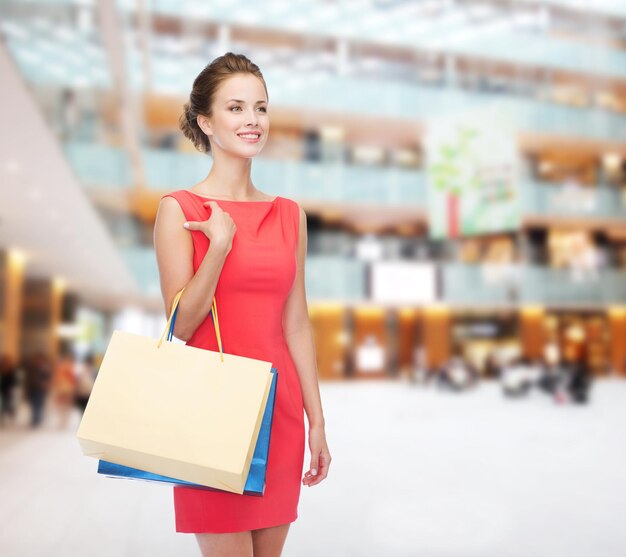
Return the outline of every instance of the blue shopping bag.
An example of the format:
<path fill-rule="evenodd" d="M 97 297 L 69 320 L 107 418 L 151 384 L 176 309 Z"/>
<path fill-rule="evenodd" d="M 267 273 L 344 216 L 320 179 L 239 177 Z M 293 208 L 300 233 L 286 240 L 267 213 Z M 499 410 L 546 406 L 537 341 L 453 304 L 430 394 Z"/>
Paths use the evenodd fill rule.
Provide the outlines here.
<path fill-rule="evenodd" d="M 267 465 L 276 388 L 277 374 L 276 368 L 272 368 L 273 377 L 263 418 L 258 438 L 244 490 L 244 495 L 263 495 L 265 484 L 266 469 Z M 103 460 L 99 460 L 98 473 L 109 477 L 135 479 L 208 490 L 213 491 L 222 491 L 217 489 L 140 470 L 135 468 L 113 463 Z"/>
<path fill-rule="evenodd" d="M 271 367 L 272 379 L 270 390 L 249 472 L 244 489 L 244 495 L 262 496 L 265 488 L 265 480 L 271 434 L 272 423 L 278 373 L 277 368 Z M 223 491 L 218 489 L 141 470 L 127 466 L 113 463 L 103 460 L 99 460 L 97 473 L 113 478 L 137 479 L 141 480 L 213 491 Z M 176 308 L 168 334 L 168 341 L 172 338 L 176 313 L 178 308 Z"/>

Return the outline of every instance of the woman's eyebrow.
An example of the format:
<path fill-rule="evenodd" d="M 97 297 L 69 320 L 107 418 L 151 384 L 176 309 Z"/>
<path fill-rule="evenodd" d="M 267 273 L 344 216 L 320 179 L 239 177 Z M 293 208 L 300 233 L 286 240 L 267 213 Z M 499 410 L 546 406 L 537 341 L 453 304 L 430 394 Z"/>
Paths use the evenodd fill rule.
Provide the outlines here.
<path fill-rule="evenodd" d="M 241 103 L 245 103 L 245 101 L 244 100 L 236 99 L 228 99 L 227 103 L 228 102 L 233 101 Z M 268 101 L 263 100 L 258 100 L 255 104 L 265 103 Z"/>

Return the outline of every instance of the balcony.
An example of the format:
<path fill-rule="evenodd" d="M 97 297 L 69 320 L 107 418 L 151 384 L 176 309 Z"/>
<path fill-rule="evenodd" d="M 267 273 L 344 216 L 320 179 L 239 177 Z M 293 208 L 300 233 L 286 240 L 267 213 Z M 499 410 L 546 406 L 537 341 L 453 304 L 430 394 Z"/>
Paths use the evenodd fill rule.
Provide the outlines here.
<path fill-rule="evenodd" d="M 474 306 L 531 305 L 572 306 L 626 304 L 626 271 L 615 269 L 604 269 L 594 275 L 582 275 L 566 270 L 533 265 L 520 265 L 508 267 L 493 265 L 473 265 L 458 263 L 439 264 L 441 284 L 440 302 L 456 306 Z M 341 301 L 345 302 L 366 300 L 366 264 L 359 260 L 336 255 L 311 254 L 307 256 L 305 279 L 308 301 Z M 154 251 L 151 247 L 122 248 L 122 255 L 146 294 L 155 295 L 160 293 L 158 273 Z"/>
<path fill-rule="evenodd" d="M 470 265 L 458 263 L 449 263 L 441 266 L 443 301 L 450 304 L 473 305 L 524 304 L 559 305 L 592 305 L 623 304 L 626 300 L 626 272 L 618 269 L 604 269 L 595 274 L 581 275 L 570 270 L 556 269 L 533 265 L 509 267 Z"/>
<path fill-rule="evenodd" d="M 316 200 L 320 201 L 414 206 L 422 211 L 427 211 L 427 186 L 425 173 L 420 170 L 339 164 L 325 165 L 316 162 L 276 160 L 261 157 L 255 160 L 252 173 L 254 182 L 265 192 L 299 200 Z M 626 218 L 625 198 L 618 188 L 602 184 L 597 187 L 567 188 L 559 184 L 525 181 L 520 184 L 520 196 L 523 215 L 555 215 L 585 218 Z M 123 149 L 96 144 L 74 142 L 64 144 L 65 152 L 78 177 L 87 187 L 120 190 L 130 187 L 132 183 L 130 160 Z M 202 155 L 155 149 L 143 149 L 143 158 L 149 187 L 163 192 L 186 188 L 205 177 L 210 167 L 210 159 Z"/>
<path fill-rule="evenodd" d="M 328 69 L 309 71 L 298 69 L 298 65 L 273 66 L 269 64 L 264 70 L 272 105 L 312 110 L 326 110 L 342 113 L 360 114 L 426 122 L 451 113 L 484 109 L 496 104 L 501 105 L 515 127 L 522 132 L 541 133 L 619 143 L 626 141 L 626 116 L 600 108 L 565 106 L 542 99 L 552 93 L 550 83 L 535 83 L 531 88 L 512 82 L 502 86 L 499 91 L 454 88 L 451 80 L 442 79 L 441 85 L 426 85 L 416 79 L 414 68 L 407 68 L 405 74 L 386 76 L 382 66 L 378 76 L 368 78 L 366 74 L 341 76 Z M 29 83 L 41 88 L 44 96 L 48 87 L 92 87 L 96 91 L 111 91 L 113 85 L 106 61 L 106 53 L 97 34 L 85 36 L 68 27 L 65 32 L 73 38 L 71 44 L 58 44 L 54 65 L 48 64 L 45 52 L 49 46 L 45 41 L 53 42 L 55 24 L 47 23 L 44 31 L 26 22 L 10 21 L 3 26 L 7 44 L 20 71 Z M 626 54 L 606 48 L 561 43 L 539 36 L 530 36 L 520 42 L 518 37 L 491 37 L 466 47 L 482 60 L 496 53 L 504 53 L 513 61 L 583 72 L 626 78 Z M 178 95 L 182 99 L 189 94 L 189 87 L 206 60 L 196 57 L 183 57 L 151 52 L 152 90 L 155 94 Z M 136 50 L 127 51 L 130 87 L 139 93 L 143 90 L 143 54 Z"/>
<path fill-rule="evenodd" d="M 549 215 L 554 215 L 585 218 L 605 218 L 622 219 L 626 218 L 626 211 L 625 196 L 618 188 L 603 184 L 596 187 L 572 187 L 549 183 L 525 182 L 521 188 L 521 195 L 524 209 L 523 214 L 544 216 Z"/>

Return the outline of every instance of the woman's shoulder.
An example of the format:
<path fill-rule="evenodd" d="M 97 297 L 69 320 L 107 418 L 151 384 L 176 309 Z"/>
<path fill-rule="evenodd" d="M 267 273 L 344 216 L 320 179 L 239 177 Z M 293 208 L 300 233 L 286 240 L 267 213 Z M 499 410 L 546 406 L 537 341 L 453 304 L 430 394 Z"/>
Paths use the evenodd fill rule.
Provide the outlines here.
<path fill-rule="evenodd" d="M 161 194 L 159 202 L 159 207 L 156 215 L 161 218 L 172 218 L 177 221 L 183 219 L 187 220 L 192 219 L 196 219 L 201 212 L 202 203 L 200 199 L 196 199 L 192 192 L 186 189 L 178 189 Z"/>
<path fill-rule="evenodd" d="M 169 198 L 179 199 L 183 196 L 187 195 L 188 189 L 175 189 L 177 190 L 168 191 L 164 193 L 161 194 L 160 200 L 163 200 Z"/>
<path fill-rule="evenodd" d="M 281 196 L 282 200 L 290 207 L 288 214 L 290 215 L 290 219 L 293 224 L 297 237 L 301 234 L 303 230 L 306 230 L 307 224 L 307 219 L 306 214 L 303 208 L 299 202 L 291 198 Z"/>
<path fill-rule="evenodd" d="M 303 209 L 300 203 L 294 199 L 287 197 L 277 196 L 285 203 L 290 207 L 292 213 L 297 220 L 302 220 L 300 219 L 305 218 L 305 214 Z"/>
<path fill-rule="evenodd" d="M 279 198 L 288 204 L 293 208 L 298 210 L 298 211 L 302 210 L 299 202 L 291 198 L 282 196 L 277 196 L 277 198 Z"/>

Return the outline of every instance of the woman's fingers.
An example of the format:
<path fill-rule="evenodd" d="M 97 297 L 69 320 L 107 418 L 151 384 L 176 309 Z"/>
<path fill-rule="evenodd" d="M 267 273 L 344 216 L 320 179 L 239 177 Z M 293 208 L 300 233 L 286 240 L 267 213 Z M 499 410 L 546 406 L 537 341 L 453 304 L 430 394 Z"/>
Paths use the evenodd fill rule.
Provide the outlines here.
<path fill-rule="evenodd" d="M 319 473 L 318 469 L 319 465 L 318 461 L 320 452 L 313 450 L 311 458 L 311 468 L 306 472 L 302 481 L 307 486 Z"/>
<path fill-rule="evenodd" d="M 329 467 L 331 460 L 330 454 L 322 451 L 318 457 L 318 466 L 317 475 L 313 475 L 310 470 L 306 473 L 302 483 L 310 487 L 319 483 L 327 477 Z"/>
<path fill-rule="evenodd" d="M 195 221 L 188 221 L 183 224 L 183 227 L 186 229 L 195 231 L 200 230 L 201 230 L 201 225 L 202 223 Z"/>
<path fill-rule="evenodd" d="M 314 476 L 316 476 L 318 472 L 318 466 L 319 452 L 316 451 L 311 457 L 310 469 L 310 473 Z"/>
<path fill-rule="evenodd" d="M 322 481 L 327 475 L 327 471 L 328 467 L 325 459 L 323 454 L 320 454 L 319 459 L 319 470 L 317 476 L 312 476 L 309 485 L 310 486 L 316 485 Z"/>
<path fill-rule="evenodd" d="M 310 468 L 305 474 L 303 478 L 303 483 L 308 484 L 310 481 L 314 479 L 319 472 L 319 471 L 316 470 L 316 474 L 314 476 L 312 468 L 311 470 Z"/>

